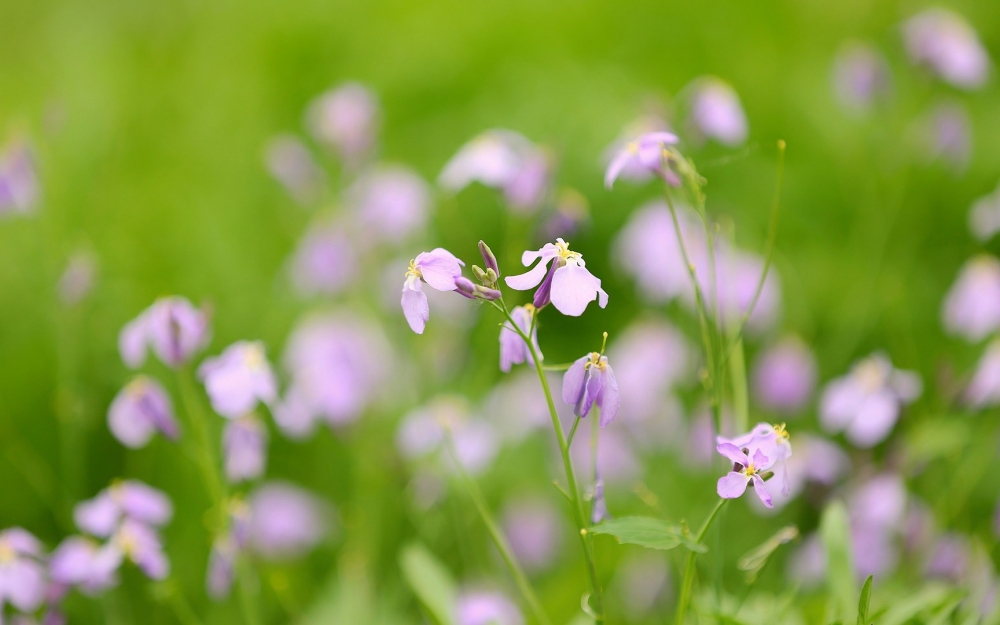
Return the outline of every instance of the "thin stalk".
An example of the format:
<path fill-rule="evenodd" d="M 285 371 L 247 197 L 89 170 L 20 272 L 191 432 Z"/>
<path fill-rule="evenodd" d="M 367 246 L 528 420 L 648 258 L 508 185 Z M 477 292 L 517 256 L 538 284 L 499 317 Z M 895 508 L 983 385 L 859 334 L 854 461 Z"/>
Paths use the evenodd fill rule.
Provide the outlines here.
<path fill-rule="evenodd" d="M 540 358 L 531 340 L 515 323 L 502 299 L 492 303 L 507 319 L 525 342 L 530 352 L 545 396 L 553 427 L 559 446 L 568 484 L 568 489 L 590 579 L 591 591 L 590 596 L 592 615 L 598 625 L 605 622 L 602 590 L 597 573 L 592 542 L 589 533 L 577 482 L 570 456 L 566 437 L 560 422 L 556 408 Z"/>
<path fill-rule="evenodd" d="M 550 625 L 550 621 L 520 564 L 517 560 L 507 539 L 498 526 L 491 514 L 480 489 L 476 483 L 467 473 L 459 458 L 450 432 L 447 433 L 446 442 L 462 482 L 465 487 L 502 558 L 510 571 L 518 588 L 534 615 L 537 622 L 543 625 Z"/>
<path fill-rule="evenodd" d="M 581 419 L 577 417 L 571 429 L 567 438 L 567 446 L 571 446 Z"/>
<path fill-rule="evenodd" d="M 695 559 L 697 554 L 692 550 L 688 555 L 676 612 L 675 621 L 675 625 L 683 625 L 686 615 L 691 596 L 695 574 Z M 700 544 L 703 540 L 707 532 L 718 513 L 729 499 L 720 499 L 719 501 L 700 528 L 698 533 L 695 538 L 695 543 Z"/>
<path fill-rule="evenodd" d="M 742 340 L 736 342 L 732 355 L 728 362 L 731 377 L 732 403 L 734 413 L 736 432 L 744 432 L 748 430 L 749 420 L 749 407 L 745 360 Z"/>

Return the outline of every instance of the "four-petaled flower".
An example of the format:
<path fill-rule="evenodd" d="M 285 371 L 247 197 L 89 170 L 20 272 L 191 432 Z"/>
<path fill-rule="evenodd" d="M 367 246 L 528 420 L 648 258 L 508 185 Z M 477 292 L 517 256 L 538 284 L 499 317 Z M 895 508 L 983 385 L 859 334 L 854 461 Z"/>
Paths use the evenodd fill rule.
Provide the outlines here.
<path fill-rule="evenodd" d="M 231 345 L 219 356 L 205 360 L 199 368 L 198 375 L 203 382 L 213 408 L 217 413 L 226 418 L 232 419 L 240 417 L 252 411 L 260 401 L 271 406 L 277 398 L 277 381 L 273 370 L 267 359 L 263 343 L 256 341 L 240 341 Z"/>
<path fill-rule="evenodd" d="M 401 304 L 406 320 L 415 333 L 422 334 L 429 317 L 429 307 L 426 295 L 421 291 L 421 282 L 425 282 L 433 288 L 442 291 L 452 291 L 456 289 L 456 278 L 461 277 L 461 268 L 465 263 L 443 248 L 437 248 L 429 252 L 423 252 L 411 261 L 405 276 L 405 280 L 402 291 Z"/>
<path fill-rule="evenodd" d="M 177 440 L 179 433 L 169 395 L 159 383 L 146 376 L 138 376 L 120 391 L 113 401 L 108 412 L 108 425 L 113 435 L 124 445 L 131 448 L 139 448 L 145 446 L 157 431 L 170 439 Z"/>
<path fill-rule="evenodd" d="M 757 495 L 767 508 L 772 507 L 771 495 L 765 487 L 763 479 L 760 474 L 773 466 L 774 460 L 765 456 L 760 448 L 755 451 L 752 459 L 741 449 L 730 443 L 722 443 L 717 446 L 718 452 L 734 462 L 733 470 L 717 481 L 717 492 L 719 496 L 725 499 L 739 498 L 745 491 L 748 483 L 752 480 Z"/>
<path fill-rule="evenodd" d="M 126 365 L 134 369 L 140 367 L 146 360 L 147 348 L 151 348 L 158 358 L 172 368 L 177 368 L 189 361 L 193 355 L 207 344 L 210 337 L 209 318 L 205 312 L 196 308 L 186 298 L 175 296 L 159 299 L 123 328 L 119 336 L 119 350 Z"/>
<path fill-rule="evenodd" d="M 522 264 L 527 267 L 537 260 L 541 261 L 526 273 L 505 278 L 507 285 L 516 290 L 529 290 L 541 284 L 535 293 L 533 303 L 536 309 L 540 309 L 550 302 L 562 313 L 569 316 L 580 316 L 591 301 L 597 300 L 602 308 L 607 307 L 608 295 L 601 287 L 601 281 L 587 270 L 581 254 L 570 250 L 567 243 L 560 238 L 536 251 L 525 251 L 522 255 Z"/>
<path fill-rule="evenodd" d="M 786 461 L 792 454 L 790 442 L 790 436 L 785 427 L 785 423 L 774 425 L 762 422 L 757 424 L 749 433 L 730 439 L 721 436 L 717 437 L 717 444 L 728 444 L 745 451 L 747 456 L 753 458 L 758 450 L 769 460 L 769 468 L 773 471 L 781 486 L 783 494 L 787 496 L 791 492 L 786 469 Z"/>
<path fill-rule="evenodd" d="M 605 176 L 605 186 L 610 189 L 618 177 L 626 167 L 642 167 L 661 177 L 669 184 L 673 186 L 680 186 L 681 180 L 678 174 L 670 168 L 671 156 L 666 146 L 678 143 L 679 139 L 674 133 L 659 131 L 645 134 L 630 142 L 610 161 Z"/>
<path fill-rule="evenodd" d="M 581 418 L 586 417 L 595 404 L 600 408 L 600 426 L 604 427 L 616 417 L 620 404 L 619 389 L 612 369 L 606 356 L 593 352 L 574 362 L 564 375 L 563 384 L 563 399 L 568 404 L 574 406 L 574 414 Z"/>

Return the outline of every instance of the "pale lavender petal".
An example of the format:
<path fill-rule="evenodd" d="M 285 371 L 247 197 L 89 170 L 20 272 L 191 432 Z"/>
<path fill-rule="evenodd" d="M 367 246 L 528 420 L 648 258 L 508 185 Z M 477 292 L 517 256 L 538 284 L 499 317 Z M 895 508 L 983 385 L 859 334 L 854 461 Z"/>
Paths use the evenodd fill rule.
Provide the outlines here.
<path fill-rule="evenodd" d="M 300 556 L 314 547 L 328 531 L 328 514 L 322 502 L 303 489 L 281 482 L 272 482 L 257 489 L 250 498 L 251 514 L 250 529 L 253 548 L 263 557 L 274 560 Z"/>
<path fill-rule="evenodd" d="M 193 306 L 189 301 L 181 297 L 168 297 L 157 300 L 147 313 L 148 335 L 153 351 L 161 361 L 173 368 L 177 368 L 190 360 L 195 354 L 207 344 L 209 337 L 208 319 L 206 314 Z"/>
<path fill-rule="evenodd" d="M 523 291 L 532 289 L 542 281 L 548 271 L 547 262 L 542 261 L 525 273 L 512 276 L 506 276 L 504 279 L 506 284 L 513 289 Z"/>
<path fill-rule="evenodd" d="M 730 499 L 739 498 L 745 491 L 750 478 L 743 473 L 733 472 L 729 472 L 727 475 L 719 479 L 717 483 L 717 492 L 718 496 L 724 499 Z"/>
<path fill-rule="evenodd" d="M 864 399 L 864 392 L 854 380 L 849 377 L 843 377 L 830 382 L 823 391 L 820 401 L 820 421 L 826 431 L 833 433 L 838 432 L 847 427 L 856 414 Z"/>
<path fill-rule="evenodd" d="M 267 439 L 266 427 L 255 417 L 251 415 L 229 421 L 223 431 L 223 443 L 226 477 L 232 483 L 255 479 L 264 473 L 267 457 L 266 451 Z"/>
<path fill-rule="evenodd" d="M 769 468 L 769 463 L 772 461 L 766 456 L 765 456 L 761 449 L 754 450 L 752 461 L 755 469 L 759 471 Z"/>
<path fill-rule="evenodd" d="M 719 443 L 716 448 L 717 452 L 735 463 L 745 466 L 749 465 L 750 461 L 746 454 L 741 449 L 730 443 Z"/>
<path fill-rule="evenodd" d="M 4 578 L 2 585 L 6 590 L 6 598 L 17 610 L 24 612 L 33 612 L 43 604 L 47 585 L 44 566 L 34 559 L 22 558 L 6 563 L 0 564 L 0 578 Z"/>
<path fill-rule="evenodd" d="M 572 406 L 576 406 L 580 401 L 583 396 L 587 370 L 586 363 L 590 360 L 590 356 L 588 355 L 575 361 L 564 375 L 563 379 L 562 396 L 565 403 Z"/>
<path fill-rule="evenodd" d="M 583 265 L 574 262 L 570 262 L 555 272 L 552 282 L 551 299 L 556 309 L 567 316 L 581 316 L 588 304 L 597 298 L 597 293 L 601 288 L 601 281 L 590 273 Z M 602 295 L 603 306 L 607 304 L 607 294 Z"/>
<path fill-rule="evenodd" d="M 161 491 L 136 480 L 128 480 L 111 488 L 113 497 L 118 500 L 125 514 L 129 517 L 144 524 L 154 526 L 161 526 L 169 522 L 173 514 L 173 507 L 168 496 Z"/>
<path fill-rule="evenodd" d="M 74 519 L 78 528 L 97 537 L 108 537 L 114 532 L 122 513 L 121 509 L 108 491 L 102 491 L 95 498 L 78 503 L 74 510 Z"/>
<path fill-rule="evenodd" d="M 598 400 L 600 409 L 600 427 L 605 427 L 616 418 L 621 403 L 617 381 L 614 373 L 610 365 L 606 365 L 606 374 L 603 387 Z"/>
<path fill-rule="evenodd" d="M 855 417 L 848 426 L 846 430 L 846 436 L 851 443 L 860 448 L 870 448 L 884 440 L 888 435 L 895 424 L 900 410 L 899 401 L 890 391 L 886 390 L 879 393 L 869 396 L 860 406 Z"/>
<path fill-rule="evenodd" d="M 49 570 L 52 581 L 67 585 L 82 585 L 87 581 L 91 571 L 92 563 L 98 548 L 97 544 L 90 540 L 79 536 L 74 536 L 66 539 L 56 548 L 51 557 Z"/>
<path fill-rule="evenodd" d="M 220 356 L 206 360 L 199 369 L 199 376 L 203 381 L 213 409 L 222 416 L 229 418 L 235 418 L 248 413 L 254 409 L 258 402 L 273 403 L 277 395 L 277 382 L 270 364 L 266 358 L 264 347 L 261 342 L 240 341 L 228 347 Z"/>
<path fill-rule="evenodd" d="M 17 527 L 12 527 L 0 532 L 0 540 L 8 546 L 17 554 L 23 556 L 29 556 L 37 558 L 41 558 L 43 554 L 43 547 L 41 542 L 32 534 L 23 528 Z"/>
<path fill-rule="evenodd" d="M 455 611 L 456 625 L 524 625 L 523 617 L 515 604 L 499 593 L 480 591 L 462 593 L 456 600 Z"/>
<path fill-rule="evenodd" d="M 637 154 L 627 145 L 625 148 L 619 151 L 607 167 L 604 179 L 604 184 L 607 189 L 611 189 L 615 181 L 628 164 L 637 158 Z"/>
<path fill-rule="evenodd" d="M 756 475 L 754 475 L 752 479 L 756 493 L 762 502 L 768 509 L 773 507 L 771 495 L 766 488 L 763 479 Z"/>
<path fill-rule="evenodd" d="M 147 353 L 147 346 L 149 338 L 147 316 L 145 312 L 126 325 L 120 332 L 118 342 L 120 355 L 127 367 L 134 369 L 140 367 L 145 361 Z"/>
<path fill-rule="evenodd" d="M 556 563 L 556 559 L 561 545 L 562 531 L 564 524 L 558 510 L 551 504 L 549 499 L 541 497 L 517 497 L 516 501 L 505 506 L 502 516 L 502 524 L 504 532 L 510 543 L 512 551 L 525 568 L 531 571 L 537 571 L 545 569 Z"/>
<path fill-rule="evenodd" d="M 411 329 L 418 334 L 422 334 L 429 319 L 429 307 L 427 296 L 423 293 L 418 284 L 414 284 L 412 288 L 407 288 L 409 282 L 402 290 L 401 304 L 405 318 Z"/>
<path fill-rule="evenodd" d="M 465 264 L 444 248 L 437 248 L 429 252 L 420 253 L 415 260 L 415 266 L 420 270 L 422 279 L 431 287 L 441 291 L 450 291 L 455 289 L 455 278 L 461 275 L 461 266 Z"/>
<path fill-rule="evenodd" d="M 210 597 L 215 600 L 221 600 L 229 595 L 235 578 L 235 559 L 237 555 L 237 549 L 231 538 L 227 536 L 216 538 L 209 556 L 208 571 L 206 577 L 206 588 Z"/>
<path fill-rule="evenodd" d="M 293 385 L 286 394 L 283 400 L 278 402 L 272 409 L 275 422 L 278 427 L 285 436 L 294 440 L 304 439 L 311 435 L 315 429 L 317 422 L 317 417 L 304 394 L 298 385 Z"/>

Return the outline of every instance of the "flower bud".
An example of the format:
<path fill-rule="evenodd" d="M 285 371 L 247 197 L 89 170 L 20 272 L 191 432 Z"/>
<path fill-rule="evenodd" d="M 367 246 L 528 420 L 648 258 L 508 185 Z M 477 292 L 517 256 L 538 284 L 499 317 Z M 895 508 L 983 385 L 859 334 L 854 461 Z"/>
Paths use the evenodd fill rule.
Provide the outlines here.
<path fill-rule="evenodd" d="M 494 284 L 498 281 L 498 276 L 493 269 L 488 269 L 486 272 L 486 279 L 489 284 Z"/>
<path fill-rule="evenodd" d="M 551 302 L 551 291 L 552 283 L 556 270 L 565 265 L 565 259 L 559 258 L 552 263 L 548 272 L 540 285 L 537 289 L 534 295 L 533 302 L 534 307 L 539 310 Z"/>
<path fill-rule="evenodd" d="M 487 278 L 488 273 L 484 271 L 476 265 L 472 265 L 471 270 L 476 279 L 484 283 L 488 281 Z"/>
<path fill-rule="evenodd" d="M 498 265 L 496 257 L 482 239 L 479 243 L 479 250 L 482 256 L 486 268 L 493 271 L 498 278 L 501 274 Z"/>
<path fill-rule="evenodd" d="M 498 299 L 502 296 L 501 291 L 484 286 L 475 285 L 475 290 L 478 297 L 489 301 L 493 301 Z"/>
<path fill-rule="evenodd" d="M 455 279 L 456 291 L 459 294 L 470 299 L 476 299 L 476 294 L 475 285 L 468 279 L 463 276 L 460 276 Z"/>

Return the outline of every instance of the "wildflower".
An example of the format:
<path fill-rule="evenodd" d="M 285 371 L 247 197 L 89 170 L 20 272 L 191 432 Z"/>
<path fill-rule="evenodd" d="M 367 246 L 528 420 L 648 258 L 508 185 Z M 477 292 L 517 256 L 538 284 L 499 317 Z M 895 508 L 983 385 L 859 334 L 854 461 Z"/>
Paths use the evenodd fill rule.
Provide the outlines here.
<path fill-rule="evenodd" d="M 607 307 L 608 295 L 601 287 L 601 281 L 587 270 L 581 254 L 570 250 L 567 243 L 558 238 L 555 243 L 549 243 L 536 251 L 525 251 L 522 255 L 522 264 L 527 267 L 537 260 L 541 259 L 534 267 L 526 273 L 505 278 L 507 285 L 516 290 L 529 290 L 541 284 L 535 294 L 533 303 L 535 308 L 539 309 L 551 302 L 557 310 L 568 316 L 581 316 L 589 303 L 597 299 L 602 308 Z"/>
<path fill-rule="evenodd" d="M 440 291 L 456 291 L 456 278 L 461 277 L 461 268 L 465 264 L 444 248 L 437 248 L 429 252 L 423 252 L 410 262 L 403 288 L 401 302 L 405 317 L 412 330 L 421 335 L 429 318 L 429 308 L 426 295 L 422 292 L 421 283 L 426 283 L 433 288 Z"/>
<path fill-rule="evenodd" d="M 988 77 L 990 64 L 987 54 L 973 29 L 963 17 L 949 10 L 938 8 L 927 9 L 908 19 L 902 27 L 907 52 L 912 62 L 928 67 L 942 79 L 954 86 L 964 89 L 974 89 L 982 86 Z"/>
<path fill-rule="evenodd" d="M 382 166 L 361 176 L 347 192 L 348 203 L 358 216 L 366 231 L 374 240 L 397 243 L 421 229 L 427 221 L 430 201 L 430 191 L 426 182 L 410 169 L 402 166 Z"/>
<path fill-rule="evenodd" d="M 72 306 L 82 301 L 91 291 L 95 283 L 97 271 L 97 262 L 93 254 L 85 251 L 76 251 L 70 257 L 66 267 L 59 279 L 57 286 L 57 292 L 60 299 L 64 304 Z"/>
<path fill-rule="evenodd" d="M 242 416 L 252 411 L 259 401 L 269 405 L 277 399 L 277 382 L 272 367 L 266 358 L 264 346 L 261 342 L 239 341 L 229 346 L 220 356 L 206 359 L 198 369 L 199 378 L 203 381 L 213 409 L 222 416 L 230 419 Z"/>
<path fill-rule="evenodd" d="M 670 567 L 663 566 L 662 559 L 651 551 L 644 550 L 636 555 L 626 556 L 616 570 L 615 581 L 616 596 L 622 597 L 622 607 L 629 618 L 629 622 L 639 622 L 665 610 L 670 593 Z"/>
<path fill-rule="evenodd" d="M 32 612 L 39 608 L 44 601 L 47 582 L 41 543 L 30 533 L 21 528 L 13 527 L 0 532 L 0 617 L 5 604 L 11 605 L 20 612 Z"/>
<path fill-rule="evenodd" d="M 714 77 L 702 77 L 694 81 L 691 86 L 690 105 L 690 122 L 696 134 L 703 139 L 713 139 L 727 146 L 736 146 L 745 142 L 748 132 L 746 117 L 737 94 L 733 88 L 723 81 Z"/>
<path fill-rule="evenodd" d="M 995 340 L 988 345 L 977 365 L 976 369 L 964 393 L 965 402 L 977 409 L 1000 404 L 1000 340 Z"/>
<path fill-rule="evenodd" d="M 619 428 L 609 428 L 601 431 L 596 452 L 596 466 L 603 483 L 624 485 L 632 482 L 641 476 L 643 468 L 638 460 L 639 454 L 633 439 Z M 590 437 L 578 434 L 571 444 L 571 458 L 575 466 L 588 467 L 594 466 Z"/>
<path fill-rule="evenodd" d="M 123 561 L 127 560 L 135 564 L 148 578 L 156 580 L 164 580 L 169 574 L 170 566 L 160 538 L 154 529 L 142 523 L 126 518 L 106 545 L 108 560 L 118 568 Z"/>
<path fill-rule="evenodd" d="M 565 403 L 574 406 L 574 414 L 581 418 L 585 418 L 595 404 L 600 408 L 600 426 L 604 427 L 616 417 L 620 404 L 619 390 L 615 376 L 607 357 L 596 352 L 592 352 L 574 362 L 564 375 L 562 395 Z"/>
<path fill-rule="evenodd" d="M 857 447 L 870 448 L 886 438 L 897 420 L 902 406 L 915 400 L 922 393 L 922 386 L 919 376 L 914 372 L 894 369 L 887 357 L 879 352 L 855 364 L 849 373 L 828 383 L 823 392 L 820 401 L 820 422 L 829 433 L 844 431 L 849 441 Z"/>
<path fill-rule="evenodd" d="M 968 218 L 970 232 L 981 242 L 985 242 L 992 238 L 1000 229 L 1000 185 L 993 192 L 976 200 L 970 210 Z"/>
<path fill-rule="evenodd" d="M 541 238 L 548 240 L 571 237 L 581 230 L 589 220 L 589 206 L 585 197 L 575 189 L 565 188 L 559 191 L 554 207 L 544 224 L 540 229 Z"/>
<path fill-rule="evenodd" d="M 173 515 L 173 507 L 168 497 L 160 491 L 136 480 L 126 480 L 113 484 L 99 493 L 94 498 L 77 504 L 74 510 L 74 519 L 78 528 L 92 535 L 103 538 L 111 536 L 125 520 L 131 520 L 144 525 L 158 527 L 167 523 Z"/>
<path fill-rule="evenodd" d="M 717 485 L 717 494 L 724 499 L 731 499 L 738 498 L 745 492 L 747 484 L 752 481 L 757 495 L 766 507 L 772 507 L 771 496 L 765 487 L 763 479 L 759 473 L 769 470 L 775 461 L 767 458 L 760 449 L 756 450 L 752 459 L 735 445 L 728 443 L 722 443 L 717 446 L 718 452 L 734 462 L 734 468 L 725 476 L 719 479 Z"/>
<path fill-rule="evenodd" d="M 501 518 L 501 524 L 514 554 L 522 565 L 530 571 L 542 571 L 554 564 L 559 551 L 563 525 L 560 516 L 548 499 L 539 497 L 527 497 L 514 500 L 505 505 Z"/>
<path fill-rule="evenodd" d="M 242 481 L 255 479 L 264 473 L 266 461 L 267 431 L 260 419 L 251 413 L 228 421 L 223 431 L 223 440 L 224 462 L 226 474 L 229 481 L 234 483 Z"/>
<path fill-rule="evenodd" d="M 884 96 L 889 89 L 890 76 L 887 62 L 880 52 L 871 45 L 859 43 L 850 43 L 842 48 L 835 59 L 833 73 L 834 91 L 841 103 L 852 110 L 863 110 L 869 108 L 879 97 Z"/>
<path fill-rule="evenodd" d="M 356 166 L 371 150 L 375 142 L 379 116 L 378 103 L 375 97 L 369 90 L 359 83 L 349 82 L 327 92 L 315 99 L 308 108 L 307 117 L 309 129 L 316 140 L 335 150 L 349 166 Z"/>
<path fill-rule="evenodd" d="M 945 329 L 951 334 L 960 336 L 971 342 L 977 342 L 1000 329 L 1000 260 L 986 254 L 982 254 L 971 259 L 963 265 L 956 280 L 945 297 L 942 308 L 942 318 Z"/>
<path fill-rule="evenodd" d="M 237 559 L 240 554 L 240 550 L 230 534 L 226 533 L 216 537 L 209 554 L 208 571 L 206 577 L 206 589 L 209 596 L 216 601 L 221 600 L 228 596 L 230 592 L 235 579 Z"/>
<path fill-rule="evenodd" d="M 124 445 L 131 448 L 140 448 L 146 445 L 155 433 L 160 432 L 169 439 L 176 440 L 179 434 L 171 401 L 168 394 L 158 382 L 147 376 L 141 375 L 135 378 L 118 393 L 108 409 L 108 425 L 113 435 Z"/>
<path fill-rule="evenodd" d="M 291 135 L 281 135 L 271 140 L 265 149 L 265 163 L 268 171 L 284 188 L 294 201 L 302 205 L 311 205 L 321 198 L 325 175 L 303 142 Z"/>
<path fill-rule="evenodd" d="M 642 168 L 661 177 L 669 184 L 676 187 L 681 185 L 681 179 L 671 166 L 672 161 L 678 158 L 668 150 L 667 146 L 676 144 L 680 141 L 675 134 L 668 132 L 652 132 L 643 135 L 625 145 L 611 161 L 606 169 L 605 178 L 605 187 L 611 189 L 615 181 L 624 170 Z"/>
<path fill-rule="evenodd" d="M 788 491 L 786 498 L 791 498 L 804 489 L 808 482 L 828 487 L 833 486 L 839 478 L 847 474 L 851 466 L 850 459 L 844 451 L 836 444 L 817 436 L 803 434 L 796 436 L 796 448 L 799 452 L 788 459 L 786 473 L 788 477 Z"/>
<path fill-rule="evenodd" d="M 456 625 L 524 625 L 524 619 L 516 605 L 503 595 L 492 591 L 464 591 L 459 594 L 455 601 L 455 617 Z"/>
<path fill-rule="evenodd" d="M 768 461 L 768 468 L 772 469 L 781 486 L 782 493 L 787 497 L 790 491 L 790 485 L 787 474 L 786 461 L 792 456 L 792 452 L 788 434 L 784 424 L 773 425 L 766 423 L 758 423 L 749 433 L 733 438 L 718 436 L 717 441 L 718 445 L 727 444 L 741 450 L 750 458 L 754 458 L 759 450 Z M 758 463 L 758 470 L 765 469 Z M 769 499 L 766 503 L 771 504 Z"/>
<path fill-rule="evenodd" d="M 71 536 L 62 541 L 53 553 L 50 562 L 50 574 L 52 582 L 68 587 L 76 587 L 86 594 L 95 595 L 117 585 L 118 579 L 116 574 L 120 564 L 120 559 L 114 549 L 104 546 L 90 538 L 79 536 Z"/>
<path fill-rule="evenodd" d="M 533 366 L 534 362 L 529 348 L 520 335 L 514 328 L 508 320 L 501 328 L 499 339 L 500 347 L 500 370 L 508 374 L 514 364 L 526 363 Z M 513 308 L 510 313 L 516 325 L 525 335 L 529 335 L 536 353 L 542 358 L 541 352 L 537 342 L 537 327 L 532 328 L 532 321 L 536 312 L 534 306 L 530 304 Z"/>
<path fill-rule="evenodd" d="M 817 370 L 815 358 L 807 346 L 801 340 L 794 337 L 786 337 L 757 356 L 752 371 L 752 385 L 756 397 L 765 408 L 789 414 L 796 413 L 805 407 L 815 389 Z"/>
<path fill-rule="evenodd" d="M 123 328 L 119 336 L 119 348 L 122 359 L 129 368 L 138 368 L 145 362 L 148 347 L 165 364 L 175 369 L 186 363 L 209 342 L 208 314 L 194 307 L 186 298 L 175 296 L 159 299 Z"/>
<path fill-rule="evenodd" d="M 971 157 L 972 147 L 972 135 L 970 118 L 965 108 L 957 102 L 949 101 L 935 105 L 924 118 L 923 125 L 924 143 L 928 161 L 939 159 L 957 173 L 964 171 Z"/>
<path fill-rule="evenodd" d="M 7 146 L 0 155 L 0 216 L 11 214 L 27 214 L 32 212 L 40 200 L 40 189 L 37 170 L 32 151 L 29 145 L 22 140 L 16 139 Z"/>
<path fill-rule="evenodd" d="M 445 468 L 453 468 L 456 460 L 470 473 L 479 473 L 491 463 L 498 451 L 498 440 L 493 428 L 489 423 L 470 414 L 470 408 L 464 398 L 448 396 L 438 396 L 425 405 L 410 412 L 402 420 L 396 434 L 396 446 L 404 457 L 412 459 L 432 458 Z M 450 437 L 456 457 L 451 456 L 446 437 Z"/>
<path fill-rule="evenodd" d="M 898 550 L 894 538 L 903 526 L 906 511 L 907 495 L 903 482 L 897 475 L 886 473 L 873 477 L 849 494 L 847 503 L 856 573 L 860 577 L 885 574 L 895 567 L 898 557 Z"/>
<path fill-rule="evenodd" d="M 667 322 L 652 319 L 635 323 L 623 332 L 608 348 L 608 358 L 616 363 L 615 375 L 622 397 L 622 413 L 627 416 L 630 425 L 643 425 L 642 432 L 648 432 L 648 427 L 667 426 L 660 430 L 673 439 L 673 427 L 679 426 L 677 422 L 667 423 L 669 400 L 672 389 L 686 380 L 691 372 L 691 357 L 689 347 L 681 333 Z"/>
<path fill-rule="evenodd" d="M 317 545 L 329 531 L 328 511 L 323 502 L 305 490 L 286 482 L 272 481 L 257 488 L 250 496 L 247 537 L 249 547 L 266 559 L 277 561 L 300 556 Z"/>
<path fill-rule="evenodd" d="M 303 297 L 337 294 L 349 284 L 357 273 L 357 263 L 354 243 L 347 229 L 337 222 L 323 222 L 311 226 L 299 242 L 291 260 L 290 270 L 292 283 L 298 293 Z"/>
<path fill-rule="evenodd" d="M 456 292 L 465 297 L 471 299 L 483 299 L 489 301 L 494 301 L 500 298 L 502 295 L 500 291 L 483 285 L 477 285 L 467 278 L 461 276 L 455 277 Z"/>

